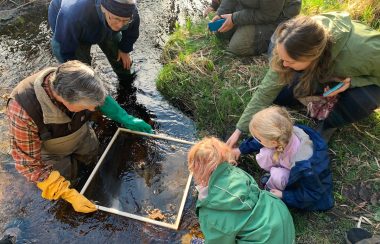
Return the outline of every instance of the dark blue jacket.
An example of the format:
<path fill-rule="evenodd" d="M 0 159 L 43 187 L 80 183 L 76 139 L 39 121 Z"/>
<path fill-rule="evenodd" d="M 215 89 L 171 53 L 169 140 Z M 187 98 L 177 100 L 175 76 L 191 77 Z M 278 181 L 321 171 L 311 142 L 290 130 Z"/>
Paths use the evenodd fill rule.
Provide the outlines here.
<path fill-rule="evenodd" d="M 76 59 L 75 52 L 80 44 L 97 44 L 107 39 L 111 39 L 113 35 L 119 33 L 113 31 L 109 27 L 100 8 L 100 0 L 52 0 L 49 7 L 48 18 L 49 24 L 53 32 L 53 39 L 60 44 L 60 53 L 64 61 Z M 128 53 L 133 50 L 133 45 L 136 41 L 139 35 L 139 31 L 140 19 L 137 10 L 133 15 L 133 21 L 121 31 L 122 35 L 121 41 L 119 43 L 119 49 L 124 52 Z"/>
<path fill-rule="evenodd" d="M 291 168 L 288 184 L 283 192 L 283 200 L 287 206 L 310 211 L 321 210 L 327 210 L 333 207 L 334 203 L 334 199 L 332 190 L 333 184 L 327 145 L 319 134 L 309 127 L 301 125 L 296 126 L 303 129 L 306 134 L 308 134 L 313 143 L 313 153 L 312 157 L 306 160 L 296 162 L 294 167 Z M 242 154 L 246 154 L 259 151 L 262 145 L 252 138 L 249 138 L 242 143 L 239 148 Z"/>

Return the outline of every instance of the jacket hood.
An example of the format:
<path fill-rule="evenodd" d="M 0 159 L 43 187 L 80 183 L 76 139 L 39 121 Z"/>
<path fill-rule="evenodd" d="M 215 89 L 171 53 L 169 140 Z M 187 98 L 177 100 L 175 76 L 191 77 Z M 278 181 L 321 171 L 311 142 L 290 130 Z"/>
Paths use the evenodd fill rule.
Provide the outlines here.
<path fill-rule="evenodd" d="M 330 33 L 333 39 L 334 44 L 332 51 L 332 59 L 335 59 L 346 44 L 351 34 L 352 28 L 353 28 L 351 20 L 349 14 L 346 12 L 331 12 L 311 17 L 315 20 L 322 24 Z"/>
<path fill-rule="evenodd" d="M 252 210 L 259 199 L 261 191 L 253 179 L 242 182 L 239 178 L 245 177 L 246 173 L 244 171 L 240 170 L 226 162 L 221 164 L 220 164 L 212 174 L 209 181 L 208 190 L 208 194 L 205 199 L 197 201 L 197 208 L 204 206 L 217 210 Z"/>
<path fill-rule="evenodd" d="M 291 170 L 288 185 L 290 185 L 299 179 L 300 175 L 303 171 L 307 171 L 316 168 L 316 164 L 320 165 L 315 169 L 319 172 L 321 170 L 329 167 L 328 150 L 327 144 L 319 134 L 319 133 L 308 127 L 304 125 L 295 125 L 304 131 L 309 137 L 313 144 L 313 153 L 312 157 L 306 160 L 297 161 L 295 165 Z M 327 166 L 324 165 L 327 164 Z"/>

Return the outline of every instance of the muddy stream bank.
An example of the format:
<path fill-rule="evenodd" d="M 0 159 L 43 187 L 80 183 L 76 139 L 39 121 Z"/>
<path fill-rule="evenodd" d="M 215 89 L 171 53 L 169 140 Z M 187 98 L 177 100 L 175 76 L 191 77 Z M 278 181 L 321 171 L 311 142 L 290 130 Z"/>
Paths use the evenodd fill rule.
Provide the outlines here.
<path fill-rule="evenodd" d="M 168 243 L 179 243 L 181 238 L 196 221 L 194 214 L 194 205 L 195 201 L 192 190 L 190 190 L 179 230 L 175 231 L 159 227 L 100 211 L 87 215 L 75 213 L 71 206 L 62 201 L 52 203 L 40 197 L 40 192 L 35 185 L 27 182 L 14 168 L 14 162 L 8 154 L 9 145 L 7 131 L 7 121 L 5 115 L 5 107 L 7 96 L 18 82 L 32 73 L 45 67 L 58 64 L 51 54 L 49 45 L 50 37 L 50 30 L 47 23 L 47 13 L 48 1 L 43 0 L 32 4 L 9 20 L 0 24 L 0 133 L 1 137 L 0 148 L 0 235 L 4 230 L 14 227 L 18 228 L 17 243 Z M 115 74 L 105 57 L 97 47 L 92 49 L 93 59 L 92 65 L 106 83 L 109 91 L 124 108 L 131 114 L 151 121 L 154 125 L 156 132 L 194 142 L 196 130 L 192 121 L 162 98 L 155 87 L 155 80 L 161 67 L 159 60 L 164 43 L 170 33 L 173 29 L 176 21 L 184 24 L 186 17 L 195 18 L 200 16 L 201 12 L 207 1 L 201 0 L 140 0 L 138 6 L 141 20 L 140 31 L 140 36 L 135 45 L 132 55 L 134 63 L 134 67 L 138 72 L 133 87 L 128 89 L 120 87 Z M 103 150 L 118 127 L 113 122 L 101 118 L 96 127 Z"/>

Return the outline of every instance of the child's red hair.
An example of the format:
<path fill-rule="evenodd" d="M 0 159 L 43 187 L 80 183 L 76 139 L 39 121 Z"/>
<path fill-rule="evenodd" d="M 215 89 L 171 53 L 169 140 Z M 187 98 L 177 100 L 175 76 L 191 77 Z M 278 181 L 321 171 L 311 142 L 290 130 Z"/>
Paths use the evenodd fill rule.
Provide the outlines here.
<path fill-rule="evenodd" d="M 237 164 L 232 153 L 232 149 L 226 144 L 218 139 L 214 137 L 206 137 L 196 144 L 191 148 L 188 154 L 188 168 L 193 174 L 194 179 L 196 184 L 204 186 L 207 186 L 210 177 L 212 173 L 217 167 L 220 163 L 226 162 L 230 163 L 234 165 Z"/>

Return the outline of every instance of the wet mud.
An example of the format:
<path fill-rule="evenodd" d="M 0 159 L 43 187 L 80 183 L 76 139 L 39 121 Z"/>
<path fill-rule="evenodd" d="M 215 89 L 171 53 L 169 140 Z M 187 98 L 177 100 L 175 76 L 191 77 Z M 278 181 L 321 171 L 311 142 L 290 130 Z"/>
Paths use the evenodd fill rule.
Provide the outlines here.
<path fill-rule="evenodd" d="M 40 192 L 34 184 L 28 182 L 15 170 L 13 159 L 8 155 L 9 146 L 5 108 L 7 97 L 18 82 L 36 71 L 48 66 L 58 65 L 51 53 L 49 43 L 51 34 L 47 22 L 47 13 L 48 1 L 37 1 L 26 9 L 22 9 L 9 20 L 0 22 L 0 180 L 0 234 L 7 229 L 15 227 L 20 229 L 17 239 L 17 243 L 171 243 L 179 243 L 181 239 L 196 223 L 194 212 L 194 191 L 190 190 L 185 206 L 183 217 L 178 231 L 175 231 L 100 211 L 90 214 L 76 213 L 69 204 L 62 201 L 51 202 L 41 198 Z M 155 79 L 161 67 L 159 61 L 162 46 L 177 22 L 184 23 L 186 19 L 199 17 L 206 1 L 193 0 L 189 1 L 185 0 L 143 0 L 137 2 L 141 18 L 140 35 L 132 55 L 137 76 L 132 84 L 120 84 L 103 54 L 97 46 L 92 49 L 92 65 L 106 83 L 110 93 L 130 114 L 142 118 L 153 125 L 157 133 L 192 141 L 196 138 L 193 122 L 161 97 L 155 87 Z M 117 128 L 116 124 L 100 116 L 95 127 L 104 150 Z M 160 177 L 160 167 L 153 168 L 150 177 Z M 89 169 L 77 188 L 81 188 L 90 173 Z"/>

